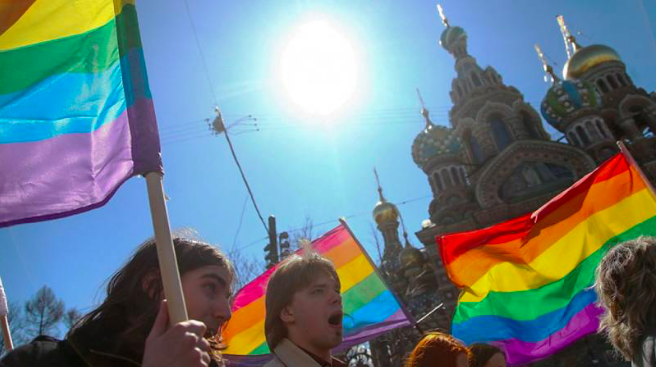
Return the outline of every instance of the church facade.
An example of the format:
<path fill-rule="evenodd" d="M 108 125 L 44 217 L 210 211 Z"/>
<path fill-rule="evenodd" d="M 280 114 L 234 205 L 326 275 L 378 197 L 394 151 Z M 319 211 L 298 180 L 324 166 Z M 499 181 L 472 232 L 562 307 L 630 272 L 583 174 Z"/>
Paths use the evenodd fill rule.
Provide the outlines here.
<path fill-rule="evenodd" d="M 524 100 L 522 93 L 514 87 L 504 83 L 501 75 L 491 66 L 483 68 L 467 50 L 467 35 L 463 28 L 452 25 L 443 17 L 446 28 L 440 38 L 440 45 L 453 56 L 456 75 L 451 84 L 450 98 L 449 127 L 434 124 L 427 109 L 421 109 L 426 124 L 412 143 L 412 159 L 426 175 L 433 197 L 428 209 L 428 219 L 424 221 L 416 235 L 425 248 L 419 250 L 406 243 L 403 247 L 398 238 L 398 209 L 381 195 L 373 214 L 385 241 L 385 253 L 381 267 L 391 285 L 401 296 L 415 317 L 421 317 L 443 305 L 423 323 L 426 327 L 449 330 L 459 291 L 448 278 L 435 244 L 436 235 L 479 229 L 534 211 L 582 177 L 618 151 L 616 141 L 624 141 L 653 184 L 656 178 L 656 93 L 649 93 L 634 84 L 617 52 L 606 45 L 580 46 L 563 25 L 564 36 L 573 50 L 559 78 L 544 60 L 544 65 L 552 80 L 538 111 Z M 591 335 L 534 366 L 622 366 L 599 335 Z M 407 345 L 389 346 L 375 340 L 371 345 L 376 366 L 400 366 L 393 358 L 407 353 L 420 334 L 410 330 Z M 544 128 L 543 119 L 564 136 L 555 142 Z M 398 334 L 385 342 L 402 337 Z M 433 272 L 427 277 L 427 268 Z"/>

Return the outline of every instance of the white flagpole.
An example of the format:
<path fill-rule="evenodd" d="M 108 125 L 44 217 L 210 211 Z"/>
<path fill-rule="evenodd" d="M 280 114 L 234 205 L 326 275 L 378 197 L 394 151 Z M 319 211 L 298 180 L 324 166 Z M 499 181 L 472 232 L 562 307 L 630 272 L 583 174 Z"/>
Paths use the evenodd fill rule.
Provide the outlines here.
<path fill-rule="evenodd" d="M 0 279 L 0 326 L 2 330 L 4 345 L 7 351 L 11 351 L 13 348 L 13 344 L 10 331 L 8 320 L 8 305 L 1 278 Z"/>
<path fill-rule="evenodd" d="M 162 281 L 169 312 L 170 323 L 173 324 L 186 321 L 188 317 L 182 289 L 180 276 L 177 264 L 172 238 L 162 182 L 162 174 L 158 172 L 150 172 L 145 175 L 152 218 Z"/>

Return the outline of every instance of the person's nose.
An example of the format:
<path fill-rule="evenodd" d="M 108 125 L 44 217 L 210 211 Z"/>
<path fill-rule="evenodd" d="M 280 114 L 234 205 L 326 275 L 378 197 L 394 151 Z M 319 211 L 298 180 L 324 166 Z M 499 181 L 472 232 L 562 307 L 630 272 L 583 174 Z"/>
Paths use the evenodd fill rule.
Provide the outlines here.
<path fill-rule="evenodd" d="M 342 303 L 342 297 L 340 292 L 339 291 L 335 291 L 334 293 L 333 291 L 333 296 L 331 300 L 332 305 L 333 304 L 337 304 L 341 305 Z"/>
<path fill-rule="evenodd" d="M 215 302 L 213 306 L 213 317 L 217 319 L 222 323 L 226 322 L 231 318 L 232 314 L 230 304 L 228 300 L 220 300 Z"/>

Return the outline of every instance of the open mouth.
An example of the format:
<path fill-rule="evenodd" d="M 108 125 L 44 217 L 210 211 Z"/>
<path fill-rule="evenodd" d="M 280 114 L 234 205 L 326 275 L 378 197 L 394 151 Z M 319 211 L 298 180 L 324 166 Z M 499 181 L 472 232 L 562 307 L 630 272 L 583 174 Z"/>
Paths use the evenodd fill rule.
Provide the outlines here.
<path fill-rule="evenodd" d="M 332 315 L 328 318 L 328 323 L 332 326 L 337 326 L 342 327 L 342 325 L 343 313 L 339 312 Z"/>
<path fill-rule="evenodd" d="M 215 328 L 207 328 L 205 332 L 204 338 L 210 338 L 216 336 L 219 331 Z"/>

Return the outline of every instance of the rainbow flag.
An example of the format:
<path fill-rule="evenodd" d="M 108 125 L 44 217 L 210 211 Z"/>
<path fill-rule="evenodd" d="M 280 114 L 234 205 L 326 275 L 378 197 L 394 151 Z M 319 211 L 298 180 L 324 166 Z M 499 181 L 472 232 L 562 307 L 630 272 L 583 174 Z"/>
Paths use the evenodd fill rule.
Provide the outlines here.
<path fill-rule="evenodd" d="M 152 99 L 148 84 L 134 0 L 0 0 L 0 227 L 60 217 L 92 209 L 105 204 L 121 184 L 131 176 L 161 170 L 158 135 Z"/>
<path fill-rule="evenodd" d="M 411 324 L 410 320 L 393 293 L 389 290 L 377 272 L 375 267 L 365 251 L 351 233 L 346 224 L 342 224 L 311 243 L 312 248 L 333 262 L 341 282 L 341 290 L 344 314 L 343 325 L 345 338 L 338 350 L 343 350 L 356 344 L 362 343 L 393 329 Z M 265 310 L 265 293 L 268 280 L 275 269 L 275 266 L 248 284 L 237 293 L 233 307 L 233 315 L 223 334 L 228 349 L 224 352 L 230 366 L 261 366 L 273 357 L 266 343 L 264 330 Z"/>
<path fill-rule="evenodd" d="M 448 275 L 455 284 L 463 289 L 453 320 L 452 334 L 466 343 L 483 342 L 497 345 L 506 351 L 509 364 L 524 364 L 549 356 L 582 337 L 597 332 L 601 310 L 595 304 L 597 298 L 592 288 L 595 269 L 606 251 L 617 243 L 644 235 L 656 235 L 656 197 L 642 177 L 640 171 L 620 153 L 606 162 L 535 212 L 485 229 L 448 235 L 438 238 L 438 244 Z"/>

